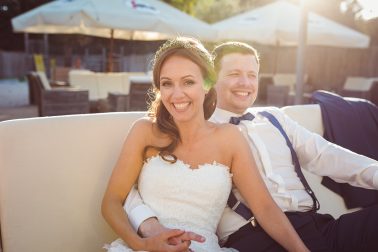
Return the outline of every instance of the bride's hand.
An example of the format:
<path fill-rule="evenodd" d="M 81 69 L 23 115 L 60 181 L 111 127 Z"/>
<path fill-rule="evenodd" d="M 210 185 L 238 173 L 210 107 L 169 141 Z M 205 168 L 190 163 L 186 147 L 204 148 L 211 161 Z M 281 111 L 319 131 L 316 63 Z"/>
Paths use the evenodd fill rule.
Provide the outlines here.
<path fill-rule="evenodd" d="M 150 218 L 146 220 L 140 225 L 138 232 L 142 237 L 153 237 L 171 230 L 167 228 L 160 224 L 158 220 L 155 218 Z M 184 232 L 179 235 L 175 236 L 170 236 L 168 240 L 168 244 L 171 245 L 177 245 L 183 243 L 185 243 L 189 249 L 189 247 L 191 243 L 191 241 L 202 242 L 206 241 L 204 237 L 193 232 Z M 184 250 L 187 251 L 189 250 Z"/>
<path fill-rule="evenodd" d="M 155 252 L 165 251 L 170 252 L 176 252 L 189 251 L 190 241 L 183 241 L 183 239 L 180 243 L 176 244 L 170 244 L 169 240 L 174 237 L 178 237 L 184 234 L 185 232 L 186 231 L 175 229 L 168 229 L 165 231 L 155 235 L 148 238 L 144 238 L 145 244 L 145 250 Z"/>
<path fill-rule="evenodd" d="M 205 239 L 204 237 L 193 232 L 187 231 L 182 234 L 178 236 L 171 237 L 169 240 L 169 244 L 177 245 L 178 244 L 184 242 L 189 242 L 189 246 L 191 242 L 192 241 L 200 242 L 201 243 L 205 241 Z"/>

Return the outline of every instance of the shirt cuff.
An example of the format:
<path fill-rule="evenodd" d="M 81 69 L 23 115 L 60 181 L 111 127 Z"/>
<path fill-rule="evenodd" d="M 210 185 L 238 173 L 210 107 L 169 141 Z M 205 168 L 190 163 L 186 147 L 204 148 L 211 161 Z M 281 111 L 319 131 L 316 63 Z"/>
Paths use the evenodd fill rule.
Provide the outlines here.
<path fill-rule="evenodd" d="M 157 217 L 156 216 L 150 208 L 144 205 L 140 205 L 131 210 L 129 214 L 129 219 L 132 226 L 137 233 L 138 230 L 140 225 L 146 220 L 153 217 Z"/>
<path fill-rule="evenodd" d="M 376 171 L 373 178 L 373 184 L 376 190 L 377 189 L 378 191 L 378 171 Z"/>

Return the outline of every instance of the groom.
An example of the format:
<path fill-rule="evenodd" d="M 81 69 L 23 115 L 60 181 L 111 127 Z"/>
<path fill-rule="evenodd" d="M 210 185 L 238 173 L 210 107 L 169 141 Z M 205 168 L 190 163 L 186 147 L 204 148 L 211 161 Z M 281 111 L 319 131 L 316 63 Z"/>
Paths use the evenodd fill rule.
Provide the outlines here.
<path fill-rule="evenodd" d="M 374 160 L 354 153 L 328 142 L 321 137 L 308 131 L 284 115 L 279 109 L 271 108 L 264 114 L 250 108 L 257 96 L 258 88 L 259 59 L 256 50 L 247 44 L 236 42 L 228 42 L 218 46 L 213 50 L 215 69 L 218 77 L 215 87 L 217 94 L 217 108 L 210 120 L 214 122 L 222 123 L 229 122 L 232 117 L 238 117 L 248 111 L 253 114 L 252 121 L 233 119 L 231 121 L 238 124 L 248 141 L 264 180 L 276 203 L 285 213 L 306 245 L 313 251 L 378 251 L 378 206 L 374 206 L 352 213 L 346 214 L 335 220 L 331 215 L 315 213 L 318 207 L 317 200 L 298 169 L 302 167 L 318 175 L 331 177 L 335 180 L 357 186 L 370 189 L 378 189 L 378 162 Z M 218 236 L 225 246 L 244 251 L 278 251 L 285 250 L 266 234 L 258 224 L 249 209 L 243 208 L 243 200 L 235 188 L 229 200 L 229 206 L 225 210 L 218 228 Z M 152 212 L 142 202 L 136 191 L 129 195 L 125 206 L 130 220 L 142 236 L 158 235 L 166 233 L 167 229 L 160 225 Z M 200 240 L 196 234 L 188 232 L 179 237 L 172 237 L 169 242 L 185 242 L 189 245 L 191 240 Z"/>

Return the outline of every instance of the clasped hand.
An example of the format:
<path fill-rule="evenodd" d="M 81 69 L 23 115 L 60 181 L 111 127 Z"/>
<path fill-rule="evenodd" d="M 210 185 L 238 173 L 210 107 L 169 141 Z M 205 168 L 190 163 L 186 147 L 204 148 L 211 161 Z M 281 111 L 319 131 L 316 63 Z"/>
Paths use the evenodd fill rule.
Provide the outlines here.
<path fill-rule="evenodd" d="M 202 242 L 206 241 L 204 237 L 193 232 L 176 229 L 170 229 L 163 226 L 154 218 L 150 218 L 143 223 L 139 229 L 139 233 L 143 236 L 146 243 L 146 247 L 148 251 L 154 251 L 158 252 L 162 251 L 173 252 L 182 252 L 193 251 L 188 247 L 190 247 L 191 241 Z"/>

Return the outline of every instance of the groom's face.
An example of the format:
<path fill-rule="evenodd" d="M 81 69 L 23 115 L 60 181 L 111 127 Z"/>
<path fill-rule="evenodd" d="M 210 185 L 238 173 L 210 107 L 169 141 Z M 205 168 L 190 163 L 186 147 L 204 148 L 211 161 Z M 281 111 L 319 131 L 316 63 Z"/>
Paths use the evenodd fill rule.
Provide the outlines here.
<path fill-rule="evenodd" d="M 215 88 L 217 92 L 217 107 L 229 111 L 236 113 L 241 114 L 255 102 L 258 91 L 258 79 L 259 65 L 254 55 L 250 54 L 231 53 L 225 55 L 221 60 Z"/>

